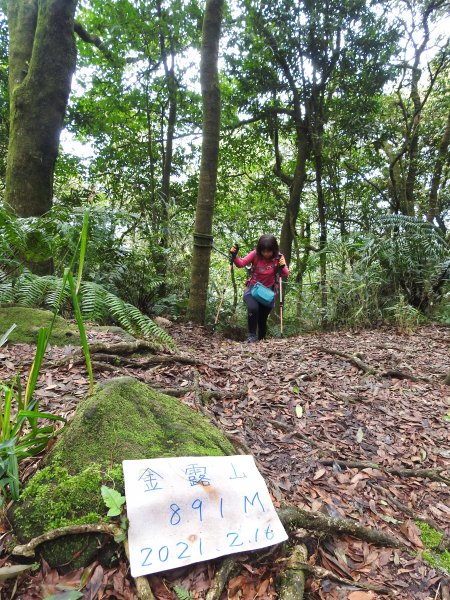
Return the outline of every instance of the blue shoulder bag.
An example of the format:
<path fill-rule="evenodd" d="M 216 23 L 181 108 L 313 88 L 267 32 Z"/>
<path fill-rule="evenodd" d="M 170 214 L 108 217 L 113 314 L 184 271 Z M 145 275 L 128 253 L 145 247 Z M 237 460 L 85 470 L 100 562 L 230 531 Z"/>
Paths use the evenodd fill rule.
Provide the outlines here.
<path fill-rule="evenodd" d="M 272 289 L 268 288 L 259 282 L 256 282 L 251 291 L 251 296 L 260 303 L 266 306 L 269 306 L 273 303 L 275 295 L 274 291 Z"/>

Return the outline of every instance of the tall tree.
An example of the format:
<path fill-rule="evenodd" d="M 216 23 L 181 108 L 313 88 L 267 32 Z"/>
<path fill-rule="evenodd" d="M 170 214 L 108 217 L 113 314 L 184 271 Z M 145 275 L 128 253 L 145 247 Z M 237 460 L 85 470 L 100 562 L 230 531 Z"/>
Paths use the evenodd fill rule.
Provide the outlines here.
<path fill-rule="evenodd" d="M 207 0 L 204 14 L 200 72 L 203 104 L 203 128 L 202 151 L 195 223 L 191 278 L 188 313 L 190 318 L 197 323 L 203 323 L 205 319 L 211 249 L 212 245 L 212 227 L 216 189 L 220 131 L 220 89 L 218 73 L 218 53 L 224 0 Z"/>
<path fill-rule="evenodd" d="M 7 0 L 7 9 L 9 36 L 9 70 L 10 130 L 7 161 L 5 201 L 18 216 L 39 216 L 49 210 L 52 204 L 54 168 L 58 152 L 59 141 L 76 61 L 76 51 L 74 39 L 74 17 L 77 0 Z"/>
<path fill-rule="evenodd" d="M 424 184 L 420 171 L 420 159 L 423 143 L 422 137 L 426 126 L 426 109 L 442 74 L 447 73 L 450 65 L 450 39 L 447 34 L 440 34 L 432 29 L 448 9 L 447 0 L 427 0 L 423 2 L 412 2 L 400 0 L 399 5 L 398 25 L 402 32 L 404 58 L 399 65 L 399 75 L 395 92 L 387 108 L 388 114 L 386 115 L 376 142 L 377 149 L 383 152 L 388 162 L 388 168 L 390 203 L 393 212 L 411 216 L 416 215 Z M 430 168 L 435 170 L 433 184 L 435 189 L 430 189 L 428 217 L 432 221 L 437 215 L 437 188 L 441 175 L 439 162 L 446 153 L 448 142 L 445 134 L 437 145 L 442 144 L 437 157 L 438 164 Z M 444 109 L 441 121 L 445 122 L 448 112 Z M 430 186 L 429 177 L 425 187 Z M 430 171 L 429 163 L 425 170 Z M 429 50 L 433 50 L 431 59 Z"/>

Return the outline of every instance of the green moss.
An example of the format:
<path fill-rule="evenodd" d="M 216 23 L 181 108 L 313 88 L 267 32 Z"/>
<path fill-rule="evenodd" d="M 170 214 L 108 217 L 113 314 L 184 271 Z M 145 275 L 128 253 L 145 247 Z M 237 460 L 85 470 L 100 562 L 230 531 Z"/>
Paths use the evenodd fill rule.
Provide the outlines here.
<path fill-rule="evenodd" d="M 36 343 L 38 332 L 41 327 L 48 327 L 53 317 L 53 313 L 49 311 L 40 309 L 20 307 L 2 307 L 0 310 L 0 333 L 6 332 L 14 322 L 17 326 L 9 336 L 9 341 L 13 343 Z M 81 345 L 78 330 L 75 325 L 69 323 L 57 315 L 50 340 L 51 344 L 62 346 L 67 345 Z"/>
<path fill-rule="evenodd" d="M 424 560 L 429 563 L 432 567 L 443 570 L 450 575 L 450 552 L 446 550 L 442 553 L 437 553 L 429 551 L 424 551 L 422 555 Z"/>
<path fill-rule="evenodd" d="M 45 525 L 45 531 L 72 524 L 98 522 L 105 516 L 106 510 L 100 492 L 100 487 L 105 480 L 98 465 L 90 465 L 80 473 L 76 475 L 70 475 L 65 468 L 53 465 L 40 470 L 30 481 L 21 496 L 21 501 L 14 512 L 14 520 L 17 525 L 16 533 L 22 540 L 31 537 Z"/>
<path fill-rule="evenodd" d="M 101 484 L 106 483 L 124 493 L 123 473 L 119 467 L 103 474 L 98 465 L 92 464 L 77 475 L 70 475 L 65 468 L 55 465 L 45 467 L 33 477 L 21 496 L 20 502 L 13 509 L 12 513 L 16 537 L 23 541 L 32 538 L 40 532 L 70 525 L 96 523 L 107 520 L 106 514 L 107 509 L 101 496 Z M 111 543 L 110 537 L 102 535 L 89 535 L 82 534 L 59 539 L 43 544 L 40 548 L 40 552 L 51 566 L 70 564 L 71 570 L 85 565 L 94 560 L 99 548 L 99 543 Z"/>
<path fill-rule="evenodd" d="M 422 553 L 423 559 L 435 568 L 443 569 L 450 574 L 450 552 L 447 550 L 441 553 L 434 551 L 432 551 L 438 548 L 444 536 L 426 523 L 419 521 L 416 523 L 421 533 L 421 539 L 427 549 Z"/>
<path fill-rule="evenodd" d="M 416 524 L 420 531 L 421 535 L 421 539 L 427 549 L 433 549 L 438 547 L 443 537 L 443 535 L 427 524 L 419 520 Z"/>
<path fill-rule="evenodd" d="M 113 379 L 96 387 L 94 395 L 81 401 L 70 425 L 63 431 L 48 458 L 64 464 L 70 472 L 77 472 L 83 469 L 85 465 L 94 460 L 104 468 L 109 468 L 125 459 L 136 459 L 179 456 L 197 456 L 233 454 L 235 450 L 222 432 L 210 424 L 204 417 L 190 409 L 173 397 L 161 394 L 132 378 L 125 377 Z"/>

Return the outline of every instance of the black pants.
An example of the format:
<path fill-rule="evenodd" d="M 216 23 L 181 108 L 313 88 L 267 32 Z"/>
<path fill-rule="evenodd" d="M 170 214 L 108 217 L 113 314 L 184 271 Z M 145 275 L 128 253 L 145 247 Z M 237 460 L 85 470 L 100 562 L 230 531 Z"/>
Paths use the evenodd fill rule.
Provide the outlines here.
<path fill-rule="evenodd" d="M 273 307 L 271 306 L 265 306 L 256 301 L 248 292 L 244 296 L 244 301 L 248 308 L 248 330 L 250 335 L 256 335 L 256 332 L 259 340 L 265 339 L 267 327 L 267 319 Z"/>

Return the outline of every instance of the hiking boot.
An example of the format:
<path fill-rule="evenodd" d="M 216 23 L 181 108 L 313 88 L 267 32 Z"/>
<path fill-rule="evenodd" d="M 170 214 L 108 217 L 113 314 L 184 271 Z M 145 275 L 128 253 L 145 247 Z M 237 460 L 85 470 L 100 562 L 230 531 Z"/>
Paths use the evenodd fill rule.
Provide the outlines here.
<path fill-rule="evenodd" d="M 247 338 L 246 343 L 254 343 L 258 341 L 256 334 L 249 334 Z"/>

